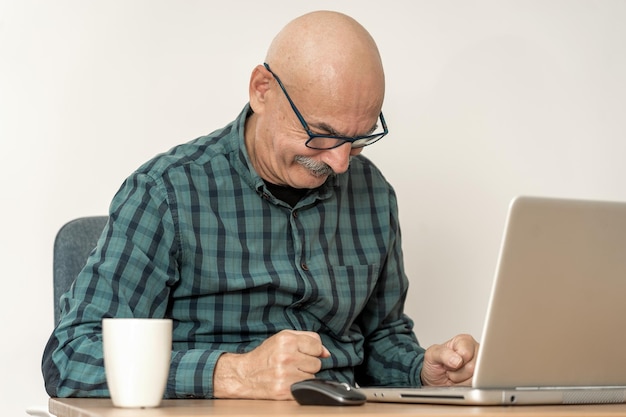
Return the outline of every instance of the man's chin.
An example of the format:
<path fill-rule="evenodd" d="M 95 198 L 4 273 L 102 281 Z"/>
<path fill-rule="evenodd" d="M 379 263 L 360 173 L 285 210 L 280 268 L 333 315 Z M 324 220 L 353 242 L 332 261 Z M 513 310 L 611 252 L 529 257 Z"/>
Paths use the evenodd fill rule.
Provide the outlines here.
<path fill-rule="evenodd" d="M 297 179 L 297 181 L 294 185 L 295 188 L 301 188 L 312 189 L 317 188 L 323 185 L 328 179 L 329 175 L 320 176 L 309 173 L 308 174 Z"/>

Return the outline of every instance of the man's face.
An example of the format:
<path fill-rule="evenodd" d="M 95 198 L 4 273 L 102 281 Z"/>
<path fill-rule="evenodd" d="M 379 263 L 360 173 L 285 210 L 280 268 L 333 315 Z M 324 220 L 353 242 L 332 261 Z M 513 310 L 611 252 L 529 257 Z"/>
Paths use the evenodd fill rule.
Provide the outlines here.
<path fill-rule="evenodd" d="M 309 148 L 305 145 L 309 137 L 276 81 L 272 80 L 273 90 L 268 96 L 266 109 L 257 131 L 262 144 L 257 155 L 257 168 L 264 179 L 276 184 L 309 189 L 321 186 L 329 176 L 346 172 L 349 166 L 351 156 L 359 155 L 363 148 L 352 149 L 350 143 L 345 143 L 335 148 L 326 150 L 317 150 Z M 370 132 L 377 122 L 380 109 L 375 106 L 364 107 L 357 101 L 352 100 L 348 106 L 341 100 L 328 100 L 317 92 L 304 89 L 293 88 L 289 94 L 313 133 L 352 136 L 362 135 Z"/>
<path fill-rule="evenodd" d="M 351 156 L 358 155 L 363 148 L 352 149 L 349 142 L 330 150 L 317 150 L 308 148 L 305 144 L 309 137 L 297 120 L 295 124 L 287 117 L 282 117 L 283 129 L 277 128 L 272 136 L 274 173 L 282 185 L 286 185 L 296 188 L 306 188 L 310 189 L 320 187 L 330 176 L 346 172 L 349 166 Z M 329 133 L 320 131 L 319 133 Z"/>

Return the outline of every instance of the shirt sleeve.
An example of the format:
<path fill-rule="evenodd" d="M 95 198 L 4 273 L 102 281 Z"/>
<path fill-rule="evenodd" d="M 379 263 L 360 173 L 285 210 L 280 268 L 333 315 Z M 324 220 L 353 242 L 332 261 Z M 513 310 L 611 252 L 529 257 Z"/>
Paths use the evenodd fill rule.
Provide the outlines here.
<path fill-rule="evenodd" d="M 96 247 L 69 292 L 61 298 L 61 319 L 50 338 L 44 352 L 42 367 L 47 393 L 54 397 L 108 397 L 103 358 L 101 320 L 107 317 L 145 317 L 160 318 L 167 317 L 170 306 L 170 294 L 180 278 L 178 265 L 181 258 L 178 226 L 176 220 L 175 202 L 171 201 L 162 180 L 156 181 L 146 174 L 134 174 L 124 183 L 111 204 L 109 221 Z M 218 358 L 224 352 L 199 349 L 177 349 L 175 340 L 165 398 L 213 397 L 213 371 Z"/>
<path fill-rule="evenodd" d="M 425 351 L 419 344 L 413 330 L 413 321 L 403 313 L 408 289 L 408 280 L 405 274 L 396 196 L 390 187 L 390 250 L 373 294 L 360 316 L 359 322 L 364 335 L 365 362 L 356 370 L 356 381 L 363 386 L 421 386 L 420 377 Z"/>

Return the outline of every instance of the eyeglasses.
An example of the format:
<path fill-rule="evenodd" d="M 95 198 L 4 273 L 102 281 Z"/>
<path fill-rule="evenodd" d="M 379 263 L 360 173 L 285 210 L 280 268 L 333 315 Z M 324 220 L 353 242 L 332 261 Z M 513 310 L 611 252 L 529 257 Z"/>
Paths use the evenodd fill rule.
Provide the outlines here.
<path fill-rule="evenodd" d="M 382 111 L 379 116 L 383 132 L 367 135 L 351 137 L 333 135 L 317 134 L 311 131 L 307 123 L 288 94 L 283 84 L 278 76 L 272 71 L 267 63 L 264 63 L 265 68 L 269 71 L 277 82 L 290 104 L 293 110 L 309 137 L 305 144 L 308 148 L 319 150 L 326 150 L 335 148 L 349 142 L 352 148 L 360 148 L 374 143 L 384 137 L 388 133 L 388 129 Z"/>

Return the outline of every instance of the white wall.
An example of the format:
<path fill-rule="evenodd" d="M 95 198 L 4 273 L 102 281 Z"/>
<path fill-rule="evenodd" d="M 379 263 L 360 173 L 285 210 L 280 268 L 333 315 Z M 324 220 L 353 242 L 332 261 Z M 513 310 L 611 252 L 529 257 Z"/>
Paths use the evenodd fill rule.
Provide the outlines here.
<path fill-rule="evenodd" d="M 2 416 L 21 415 L 26 405 L 46 403 L 39 367 L 41 352 L 52 327 L 51 249 L 55 232 L 67 220 L 84 215 L 105 213 L 112 195 L 128 173 L 156 153 L 216 129 L 234 118 L 247 100 L 247 81 L 252 67 L 262 61 L 271 37 L 290 19 L 309 10 L 327 8 L 347 12 L 362 22 L 378 41 L 386 66 L 388 86 L 384 110 L 391 134 L 381 142 L 366 150 L 396 187 L 400 201 L 406 264 L 412 284 L 407 310 L 416 320 L 417 334 L 426 346 L 462 331 L 480 335 L 508 200 L 519 193 L 626 200 L 624 156 L 626 152 L 626 2 L 619 0 L 418 1 L 402 0 L 386 2 L 362 0 L 300 2 L 285 0 L 212 2 L 208 1 L 160 1 L 0 0 L 0 179 L 1 183 L 0 256 L 4 286 L 0 326 L 0 409 Z"/>

